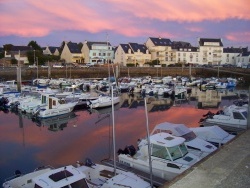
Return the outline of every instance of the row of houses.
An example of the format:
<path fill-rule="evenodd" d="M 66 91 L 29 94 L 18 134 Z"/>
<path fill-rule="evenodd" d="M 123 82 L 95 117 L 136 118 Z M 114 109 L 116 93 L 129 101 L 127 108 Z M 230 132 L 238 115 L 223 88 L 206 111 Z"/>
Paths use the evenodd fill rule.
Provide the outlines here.
<path fill-rule="evenodd" d="M 181 41 L 172 41 L 166 38 L 155 37 L 151 37 L 143 44 L 134 43 L 120 44 L 114 48 L 109 42 L 95 42 L 85 41 L 81 47 L 76 43 L 64 41 L 63 49 L 48 46 L 43 49 L 43 54 L 60 56 L 60 59 L 67 63 L 77 63 L 79 64 L 84 63 L 103 64 L 110 62 L 124 66 L 128 66 L 128 64 L 141 67 L 148 66 L 148 63 L 154 61 L 160 66 L 166 66 L 178 63 L 182 64 L 217 65 L 228 64 L 237 65 L 238 63 L 245 64 L 250 64 L 250 52 L 248 51 L 248 47 L 243 48 L 241 47 L 236 48 L 234 47 L 223 47 L 222 39 L 208 38 L 198 38 L 198 47 L 194 47 L 190 43 Z M 27 57 L 25 60 L 25 51 L 32 50 L 30 47 L 19 46 L 14 46 L 9 53 L 5 52 L 5 57 L 12 57 L 16 59 L 20 58 L 17 51 L 21 51 L 20 59 L 25 64 L 29 64 Z"/>

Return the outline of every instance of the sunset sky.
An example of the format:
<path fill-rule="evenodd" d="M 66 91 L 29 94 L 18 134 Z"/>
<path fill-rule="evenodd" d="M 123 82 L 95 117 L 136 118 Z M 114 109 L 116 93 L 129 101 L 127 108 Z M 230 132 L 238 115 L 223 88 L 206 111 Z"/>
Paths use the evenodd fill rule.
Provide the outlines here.
<path fill-rule="evenodd" d="M 243 47 L 250 46 L 250 0 L 150 0 L 137 1 L 133 0 L 35 0 L 0 0 L 0 19 L 1 23 L 0 32 L 0 46 L 5 44 L 22 45 L 27 45 L 31 40 L 35 40 L 41 46 L 59 46 L 64 40 L 73 42 L 96 41 L 109 41 L 114 46 L 127 42 L 145 43 L 149 37 L 158 37 L 167 38 L 173 41 L 184 41 L 189 42 L 196 47 L 198 38 L 222 38 L 224 47 Z"/>

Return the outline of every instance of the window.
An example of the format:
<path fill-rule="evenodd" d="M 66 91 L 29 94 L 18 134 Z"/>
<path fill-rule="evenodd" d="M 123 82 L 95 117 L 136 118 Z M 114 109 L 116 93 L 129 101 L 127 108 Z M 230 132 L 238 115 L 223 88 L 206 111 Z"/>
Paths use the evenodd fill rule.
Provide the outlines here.
<path fill-rule="evenodd" d="M 93 56 L 96 56 L 96 53 L 93 53 Z"/>
<path fill-rule="evenodd" d="M 237 112 L 233 112 L 233 115 L 234 119 L 244 120 L 245 118 L 240 114 L 242 113 Z"/>
<path fill-rule="evenodd" d="M 154 144 L 152 144 L 152 156 L 153 156 L 164 159 L 168 160 L 172 160 L 171 159 L 168 154 L 167 149 L 163 146 L 158 145 Z"/>

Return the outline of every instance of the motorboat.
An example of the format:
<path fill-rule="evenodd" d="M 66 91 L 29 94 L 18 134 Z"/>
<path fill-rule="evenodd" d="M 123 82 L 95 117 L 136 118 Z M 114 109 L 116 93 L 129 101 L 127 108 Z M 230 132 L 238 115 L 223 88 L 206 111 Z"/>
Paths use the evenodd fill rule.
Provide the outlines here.
<path fill-rule="evenodd" d="M 118 151 L 118 159 L 119 163 L 144 172 L 150 173 L 150 169 L 149 160 L 151 157 L 152 165 L 152 173 L 154 176 L 162 178 L 166 180 L 171 180 L 177 176 L 182 173 L 193 165 L 201 159 L 199 157 L 189 152 L 185 144 L 185 139 L 181 137 L 177 137 L 165 132 L 161 132 L 149 136 L 150 144 L 150 152 L 148 149 L 148 143 L 147 139 L 143 139 L 139 142 L 137 151 L 134 146 L 126 146 L 124 150 L 120 149 Z"/>
<path fill-rule="evenodd" d="M 236 137 L 235 136 L 235 135 L 230 134 L 218 126 L 214 125 L 216 126 L 202 127 L 189 128 L 189 129 L 194 132 L 197 137 L 211 143 L 217 147 L 218 147 L 227 143 Z"/>
<path fill-rule="evenodd" d="M 66 187 L 75 187 L 77 184 L 77 187 L 83 187 L 87 185 L 86 180 L 85 182 L 86 175 L 71 165 L 63 167 L 62 167 L 55 169 L 49 166 L 41 168 L 35 169 L 35 171 L 23 175 L 19 173 L 11 179 L 4 182 L 3 184 L 3 188 L 17 188 L 22 187 L 29 188 L 40 187 L 38 188 L 44 187 L 42 188 L 49 187 L 63 188 Z"/>
<path fill-rule="evenodd" d="M 159 132 L 166 132 L 178 137 L 181 137 L 185 139 L 185 145 L 187 146 L 188 150 L 188 151 L 201 158 L 203 158 L 215 151 L 217 148 L 212 144 L 196 136 L 194 132 L 187 127 L 186 125 L 182 124 L 176 124 L 167 122 L 163 122 L 163 123 L 156 125 L 151 134 L 152 135 Z"/>
<path fill-rule="evenodd" d="M 105 95 L 100 95 L 97 99 L 93 100 L 90 101 L 90 100 L 87 101 L 87 105 L 91 108 L 97 108 L 110 107 L 112 104 L 112 99 L 114 104 L 114 105 L 119 103 L 120 101 L 120 97 L 118 96 L 112 98 L 112 97 Z"/>
<path fill-rule="evenodd" d="M 76 124 L 77 120 L 77 116 L 74 112 L 70 112 L 70 113 L 65 114 L 53 117 L 47 118 L 41 118 L 43 119 L 37 118 L 38 119 L 33 119 L 37 126 L 40 127 L 47 127 L 49 131 L 54 131 L 52 132 L 61 131 L 68 126 L 69 123 L 73 125 L 73 126 L 77 126 Z"/>
<path fill-rule="evenodd" d="M 50 97 L 49 96 L 47 105 L 42 107 L 38 106 L 37 108 L 33 110 L 32 115 L 33 113 L 34 117 L 43 118 L 47 118 L 55 116 L 57 116 L 65 114 L 72 112 L 77 103 L 78 102 L 67 102 L 63 99 L 59 99 L 55 97 Z"/>
<path fill-rule="evenodd" d="M 86 160 L 85 164 L 81 164 L 78 160 L 77 163 L 77 170 L 81 171 L 82 173 L 86 174 L 86 181 L 89 187 L 108 188 L 119 188 L 123 187 L 138 188 L 149 188 L 151 187 L 149 183 L 145 181 L 137 175 L 131 172 L 122 170 L 120 169 L 114 169 L 114 167 L 98 164 L 93 163 L 90 159 L 86 159 Z"/>
<path fill-rule="evenodd" d="M 76 106 L 78 106 L 87 105 L 87 101 L 92 101 L 98 99 L 99 96 L 95 93 L 75 93 L 70 95 L 69 95 L 64 98 L 66 99 L 64 100 L 69 101 L 73 102 L 71 101 L 77 102 Z"/>
<path fill-rule="evenodd" d="M 247 120 L 248 110 L 246 106 L 237 106 L 233 104 L 233 105 L 223 107 L 223 109 L 218 111 L 216 114 L 215 112 L 215 114 L 209 111 L 208 113 L 203 115 L 205 117 L 200 120 L 201 126 L 212 126 L 216 125 L 228 132 L 237 133 L 241 131 L 243 131 L 247 129 Z"/>

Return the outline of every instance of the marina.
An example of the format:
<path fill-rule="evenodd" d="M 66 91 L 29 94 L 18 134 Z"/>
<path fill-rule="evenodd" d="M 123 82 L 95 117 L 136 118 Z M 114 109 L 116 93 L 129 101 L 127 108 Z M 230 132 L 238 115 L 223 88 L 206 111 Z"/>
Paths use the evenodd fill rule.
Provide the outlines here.
<path fill-rule="evenodd" d="M 72 112 L 64 114 L 58 114 L 52 117 L 38 118 L 34 118 L 33 114 L 7 110 L 0 111 L 1 128 L 1 142 L 0 147 L 2 155 L 0 174 L 1 174 L 1 184 L 7 178 L 11 176 L 17 169 L 25 174 L 40 166 L 50 165 L 56 168 L 69 165 L 76 164 L 76 161 L 85 161 L 86 157 L 97 163 L 107 160 L 112 160 L 112 155 L 114 143 L 112 143 L 112 117 L 114 112 L 114 117 L 116 136 L 115 151 L 129 144 L 136 146 L 138 139 L 145 138 L 146 132 L 146 123 L 145 110 L 147 110 L 150 131 L 163 122 L 170 122 L 173 124 L 184 124 L 189 128 L 199 127 L 200 118 L 209 111 L 215 113 L 224 107 L 232 104 L 240 98 L 247 98 L 248 94 L 246 90 L 236 88 L 228 90 L 212 90 L 202 91 L 197 87 L 189 87 L 189 92 L 184 91 L 179 95 L 175 95 L 173 99 L 170 95 L 164 96 L 164 94 L 154 93 L 140 93 L 126 92 L 119 94 L 119 101 L 115 104 L 113 113 L 110 104 L 106 107 L 102 108 L 91 108 L 91 106 L 78 106 Z M 157 185 L 164 184 L 162 179 L 156 179 Z M 186 138 L 182 138 L 177 142 L 183 143 Z M 167 182 L 174 178 L 162 178 Z M 167 137 L 181 136 L 172 134 Z M 145 100 L 147 107 L 145 109 Z M 157 136 L 156 140 L 161 138 Z M 207 105 L 200 105 L 202 103 Z"/>

